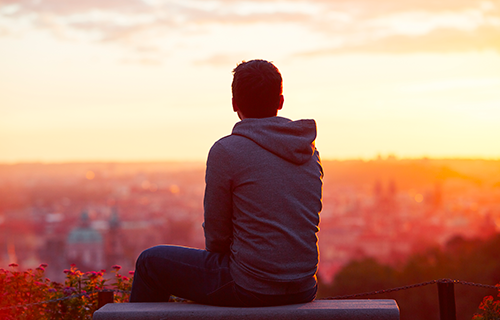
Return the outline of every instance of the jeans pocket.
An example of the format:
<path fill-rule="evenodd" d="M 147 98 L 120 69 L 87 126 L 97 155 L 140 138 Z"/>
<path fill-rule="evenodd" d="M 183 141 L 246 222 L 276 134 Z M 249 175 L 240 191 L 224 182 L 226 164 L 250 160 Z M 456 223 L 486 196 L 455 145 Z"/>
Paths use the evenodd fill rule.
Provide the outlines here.
<path fill-rule="evenodd" d="M 207 295 L 208 304 L 212 305 L 221 306 L 241 306 L 240 300 L 237 298 L 235 290 L 235 285 L 234 281 L 230 281 Z"/>
<path fill-rule="evenodd" d="M 252 307 L 265 306 L 268 302 L 257 294 L 247 290 L 235 284 L 235 296 L 241 301 L 241 305 L 247 307 Z"/>

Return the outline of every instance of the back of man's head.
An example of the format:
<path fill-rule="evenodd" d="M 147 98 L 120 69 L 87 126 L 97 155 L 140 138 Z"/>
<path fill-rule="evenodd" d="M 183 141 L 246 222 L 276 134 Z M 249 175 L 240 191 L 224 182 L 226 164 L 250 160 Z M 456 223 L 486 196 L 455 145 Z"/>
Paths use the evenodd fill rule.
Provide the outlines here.
<path fill-rule="evenodd" d="M 232 93 L 234 101 L 245 117 L 250 118 L 262 118 L 276 116 L 277 112 L 281 107 L 282 85 L 282 78 L 278 69 L 270 62 L 263 60 L 252 60 L 247 62 L 243 61 L 233 71 Z"/>

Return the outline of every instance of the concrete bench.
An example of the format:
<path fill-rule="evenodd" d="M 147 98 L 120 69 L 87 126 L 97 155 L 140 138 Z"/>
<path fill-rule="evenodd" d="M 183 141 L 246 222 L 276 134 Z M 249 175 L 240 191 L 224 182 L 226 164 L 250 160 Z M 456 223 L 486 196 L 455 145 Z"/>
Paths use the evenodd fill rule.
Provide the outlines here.
<path fill-rule="evenodd" d="M 222 319 L 262 320 L 266 319 L 279 320 L 326 319 L 345 320 L 399 320 L 399 308 L 395 300 L 317 300 L 310 303 L 282 306 L 247 308 L 220 307 L 188 303 L 113 303 L 107 304 L 93 314 L 93 320 L 119 320 L 142 319 L 146 320 L 183 319 L 217 320 Z"/>

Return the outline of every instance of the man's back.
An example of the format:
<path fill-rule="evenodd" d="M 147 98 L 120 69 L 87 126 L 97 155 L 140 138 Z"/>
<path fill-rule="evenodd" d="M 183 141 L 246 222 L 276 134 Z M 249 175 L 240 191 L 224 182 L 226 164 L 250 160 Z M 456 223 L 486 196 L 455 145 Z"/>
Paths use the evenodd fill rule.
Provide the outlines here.
<path fill-rule="evenodd" d="M 322 182 L 323 172 L 315 145 L 316 127 L 314 120 L 293 121 L 276 115 L 283 108 L 282 78 L 278 69 L 270 62 L 263 60 L 252 60 L 240 63 L 233 71 L 232 94 L 232 106 L 241 121 L 236 124 L 231 135 L 217 141 L 210 151 L 207 162 L 205 198 L 204 203 L 206 250 L 169 245 L 159 245 L 143 251 L 137 260 L 130 302 L 168 301 L 171 294 L 198 302 L 212 305 L 252 307 L 302 303 L 314 300 L 317 292 L 316 274 L 318 262 L 317 236 L 320 212 L 322 208 Z"/>
<path fill-rule="evenodd" d="M 313 120 L 292 121 L 282 117 L 270 117 L 261 119 L 245 119 L 235 126 L 231 135 L 221 139 L 212 147 L 207 163 L 205 203 L 205 233 L 207 250 L 218 252 L 231 252 L 230 272 L 235 282 L 244 288 L 254 292 L 272 294 L 296 293 L 316 286 L 315 276 L 318 260 L 317 237 L 320 210 L 321 212 L 322 170 L 318 153 L 315 148 L 316 126 Z"/>

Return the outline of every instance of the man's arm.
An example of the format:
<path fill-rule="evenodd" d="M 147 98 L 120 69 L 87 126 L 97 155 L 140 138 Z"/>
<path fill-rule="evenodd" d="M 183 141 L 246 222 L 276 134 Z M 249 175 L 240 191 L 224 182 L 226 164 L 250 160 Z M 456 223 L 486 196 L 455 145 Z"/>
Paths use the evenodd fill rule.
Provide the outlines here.
<path fill-rule="evenodd" d="M 228 173 L 229 165 L 228 154 L 220 143 L 216 143 L 211 149 L 208 156 L 205 180 L 206 184 L 204 200 L 204 225 L 206 250 L 213 252 L 229 252 L 233 236 L 232 221 L 232 200 L 231 179 Z"/>

